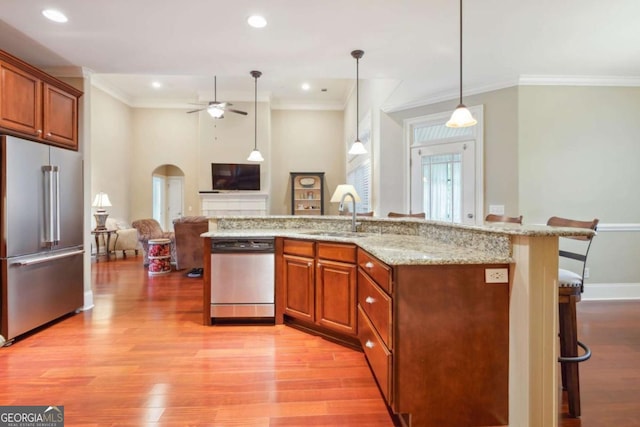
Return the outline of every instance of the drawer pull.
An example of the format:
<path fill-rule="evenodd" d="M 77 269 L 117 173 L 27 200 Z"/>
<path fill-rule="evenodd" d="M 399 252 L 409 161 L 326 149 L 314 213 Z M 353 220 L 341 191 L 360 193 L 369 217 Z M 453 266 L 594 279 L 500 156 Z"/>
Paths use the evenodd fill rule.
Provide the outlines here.
<path fill-rule="evenodd" d="M 370 269 L 371 269 L 375 266 L 374 265 L 372 262 L 367 262 L 365 265 L 365 268 Z"/>
<path fill-rule="evenodd" d="M 374 348 L 375 344 L 375 343 L 369 340 L 367 340 L 365 344 L 366 347 L 371 349 Z"/>
<path fill-rule="evenodd" d="M 375 298 L 371 297 L 372 296 L 368 296 L 365 298 L 365 302 L 369 304 L 373 304 L 376 301 Z"/>
<path fill-rule="evenodd" d="M 312 262 L 309 262 L 307 263 L 308 267 L 312 267 Z"/>

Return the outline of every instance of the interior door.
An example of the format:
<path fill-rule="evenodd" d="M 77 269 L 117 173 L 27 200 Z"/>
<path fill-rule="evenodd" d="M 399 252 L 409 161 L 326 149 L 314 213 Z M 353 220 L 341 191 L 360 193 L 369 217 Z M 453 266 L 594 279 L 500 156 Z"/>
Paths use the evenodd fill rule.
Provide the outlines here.
<path fill-rule="evenodd" d="M 411 212 L 425 212 L 426 219 L 448 222 L 474 224 L 475 220 L 475 147 L 474 140 L 420 146 L 411 149 Z"/>
<path fill-rule="evenodd" d="M 168 196 L 167 201 L 167 213 L 168 223 L 165 228 L 168 230 L 173 231 L 173 220 L 182 217 L 183 213 L 183 207 L 184 203 L 183 200 L 184 196 L 183 185 L 183 177 L 169 176 L 167 182 L 167 192 Z"/>

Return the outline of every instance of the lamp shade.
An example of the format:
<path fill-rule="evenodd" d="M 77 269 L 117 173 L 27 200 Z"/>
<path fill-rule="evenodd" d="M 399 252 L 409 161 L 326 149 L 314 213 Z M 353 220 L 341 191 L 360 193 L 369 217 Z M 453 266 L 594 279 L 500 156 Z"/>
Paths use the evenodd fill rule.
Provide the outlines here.
<path fill-rule="evenodd" d="M 250 153 L 250 154 L 247 159 L 248 161 L 252 161 L 259 162 L 264 161 L 264 159 L 259 150 L 255 149 Z"/>
<path fill-rule="evenodd" d="M 336 203 L 341 202 L 344 195 L 350 193 L 354 198 L 356 203 L 361 201 L 361 200 L 355 189 L 353 185 L 347 184 L 339 184 L 334 192 L 330 201 Z"/>
<path fill-rule="evenodd" d="M 446 124 L 447 127 L 455 128 L 459 128 L 472 126 L 477 124 L 477 120 L 473 117 L 470 111 L 461 103 L 452 114 L 451 118 Z"/>
<path fill-rule="evenodd" d="M 364 145 L 361 141 L 357 140 L 352 144 L 352 145 L 348 153 L 352 155 L 357 155 L 364 154 L 368 153 Z"/>
<path fill-rule="evenodd" d="M 99 210 L 105 207 L 111 207 L 112 205 L 107 194 L 103 192 L 99 192 L 95 197 L 93 201 L 92 206 L 98 208 Z"/>

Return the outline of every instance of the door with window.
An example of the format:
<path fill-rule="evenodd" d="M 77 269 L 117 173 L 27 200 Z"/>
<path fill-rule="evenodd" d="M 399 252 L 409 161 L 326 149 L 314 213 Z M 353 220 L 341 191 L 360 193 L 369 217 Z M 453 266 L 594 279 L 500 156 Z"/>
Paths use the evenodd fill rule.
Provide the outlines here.
<path fill-rule="evenodd" d="M 462 128 L 447 128 L 445 124 L 450 115 L 450 111 L 405 120 L 405 132 L 409 147 L 410 180 L 409 189 L 410 211 L 414 213 L 424 212 L 426 219 L 453 223 L 474 224 L 478 221 L 482 221 L 483 181 L 483 106 L 469 108 L 478 121 L 478 126 Z"/>
<path fill-rule="evenodd" d="M 426 219 L 456 223 L 475 223 L 475 166 L 474 161 L 475 155 L 474 140 L 461 142 L 440 144 L 413 148 L 411 152 L 411 171 L 412 175 L 411 200 L 411 212 L 425 212 Z"/>

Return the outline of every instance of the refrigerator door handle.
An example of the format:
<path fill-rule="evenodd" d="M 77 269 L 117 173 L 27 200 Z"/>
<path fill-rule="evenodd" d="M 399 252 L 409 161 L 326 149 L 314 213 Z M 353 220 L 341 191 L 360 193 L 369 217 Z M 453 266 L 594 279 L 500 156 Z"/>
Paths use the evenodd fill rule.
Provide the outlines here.
<path fill-rule="evenodd" d="M 53 170 L 54 184 L 53 189 L 55 192 L 54 202 L 55 206 L 55 225 L 53 239 L 56 246 L 60 244 L 61 235 L 60 232 L 60 172 L 58 166 L 52 166 Z"/>
<path fill-rule="evenodd" d="M 56 188 L 58 180 L 58 167 L 51 165 L 43 165 L 42 169 L 44 176 L 44 202 L 45 206 L 44 219 L 44 237 L 43 246 L 51 248 L 59 242 L 59 236 L 55 235 L 59 232 L 59 216 L 57 213 L 59 212 L 58 193 Z"/>
<path fill-rule="evenodd" d="M 17 261 L 10 264 L 12 266 L 18 266 L 16 267 L 33 265 L 69 257 L 84 253 L 84 250 L 80 249 L 81 250 L 76 250 L 59 254 L 36 258 L 23 261 Z"/>

